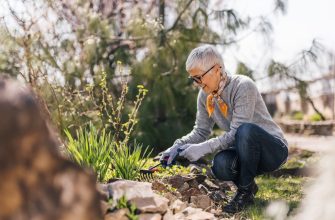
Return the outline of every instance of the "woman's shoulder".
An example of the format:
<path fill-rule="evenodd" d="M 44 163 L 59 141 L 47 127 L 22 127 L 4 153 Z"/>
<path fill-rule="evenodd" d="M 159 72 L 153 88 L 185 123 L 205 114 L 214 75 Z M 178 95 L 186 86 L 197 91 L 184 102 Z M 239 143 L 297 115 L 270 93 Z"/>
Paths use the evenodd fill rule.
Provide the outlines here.
<path fill-rule="evenodd" d="M 239 83 L 239 84 L 243 83 L 241 84 L 248 83 L 246 84 L 250 83 L 254 84 L 254 82 L 250 77 L 243 75 L 238 74 L 234 74 L 233 76 L 232 74 L 232 82 Z"/>
<path fill-rule="evenodd" d="M 231 89 L 234 90 L 239 91 L 237 90 L 254 89 L 256 88 L 256 84 L 255 83 L 250 77 L 242 75 L 234 74 L 231 78 Z"/>

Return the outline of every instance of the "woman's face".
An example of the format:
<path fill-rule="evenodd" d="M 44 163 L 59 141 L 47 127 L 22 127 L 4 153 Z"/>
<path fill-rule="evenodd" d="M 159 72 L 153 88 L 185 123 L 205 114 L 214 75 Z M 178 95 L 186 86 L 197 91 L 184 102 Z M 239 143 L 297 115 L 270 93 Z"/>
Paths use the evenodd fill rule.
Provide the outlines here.
<path fill-rule="evenodd" d="M 197 67 L 190 70 L 189 73 L 191 77 L 195 77 L 197 78 L 197 82 L 195 82 L 196 85 L 202 88 L 205 92 L 205 93 L 209 94 L 213 92 L 218 90 L 220 80 L 221 68 L 217 63 L 216 65 L 212 66 L 214 68 L 212 68 L 208 71 L 209 70 L 204 70 Z"/>

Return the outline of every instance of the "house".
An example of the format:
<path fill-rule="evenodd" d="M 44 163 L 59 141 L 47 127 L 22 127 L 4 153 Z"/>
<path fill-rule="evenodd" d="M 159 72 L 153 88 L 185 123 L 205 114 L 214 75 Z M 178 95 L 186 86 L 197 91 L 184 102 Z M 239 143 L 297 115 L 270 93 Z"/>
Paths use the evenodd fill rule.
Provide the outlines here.
<path fill-rule="evenodd" d="M 298 89 L 294 85 L 292 82 L 284 83 L 278 86 L 276 86 L 275 82 L 269 83 L 272 79 L 267 78 L 268 83 L 258 83 L 258 86 L 262 85 L 268 85 L 268 87 L 264 89 L 260 89 L 264 100 L 266 104 L 271 115 L 275 117 L 282 117 L 287 116 L 295 112 L 301 112 L 307 117 L 312 116 L 315 112 L 311 103 L 306 100 L 301 100 Z M 305 81 L 308 85 L 308 94 L 312 101 L 314 106 L 328 119 L 335 119 L 335 67 L 331 72 L 315 78 Z"/>

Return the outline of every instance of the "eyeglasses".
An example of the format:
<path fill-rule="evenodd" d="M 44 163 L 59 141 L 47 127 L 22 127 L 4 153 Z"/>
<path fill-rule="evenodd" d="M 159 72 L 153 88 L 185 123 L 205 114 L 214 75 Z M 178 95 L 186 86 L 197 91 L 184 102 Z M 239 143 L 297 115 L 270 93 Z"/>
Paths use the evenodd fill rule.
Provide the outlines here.
<path fill-rule="evenodd" d="M 208 70 L 206 72 L 199 76 L 189 76 L 188 79 L 192 80 L 192 82 L 199 84 L 203 83 L 202 82 L 201 79 L 216 66 L 216 64 L 214 65 Z"/>

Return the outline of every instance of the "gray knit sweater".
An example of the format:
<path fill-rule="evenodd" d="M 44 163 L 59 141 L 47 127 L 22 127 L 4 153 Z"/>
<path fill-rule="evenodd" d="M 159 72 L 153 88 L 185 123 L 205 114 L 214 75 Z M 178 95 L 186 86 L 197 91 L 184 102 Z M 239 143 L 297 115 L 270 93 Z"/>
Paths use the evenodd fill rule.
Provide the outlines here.
<path fill-rule="evenodd" d="M 269 133 L 283 141 L 288 146 L 281 129 L 273 120 L 269 113 L 261 96 L 254 82 L 248 77 L 241 75 L 228 75 L 228 80 L 221 94 L 221 97 L 228 106 L 228 115 L 226 119 L 222 114 L 216 101 L 215 106 L 215 110 L 211 117 L 208 116 L 206 105 L 207 94 L 200 88 L 197 101 L 197 111 L 195 125 L 193 129 L 190 133 L 175 141 L 175 144 L 200 143 L 206 141 L 211 133 L 215 123 L 216 125 L 226 133 L 212 139 L 208 145 L 213 152 L 227 148 L 234 144 L 236 129 L 243 123 L 252 123 L 259 126 Z"/>

